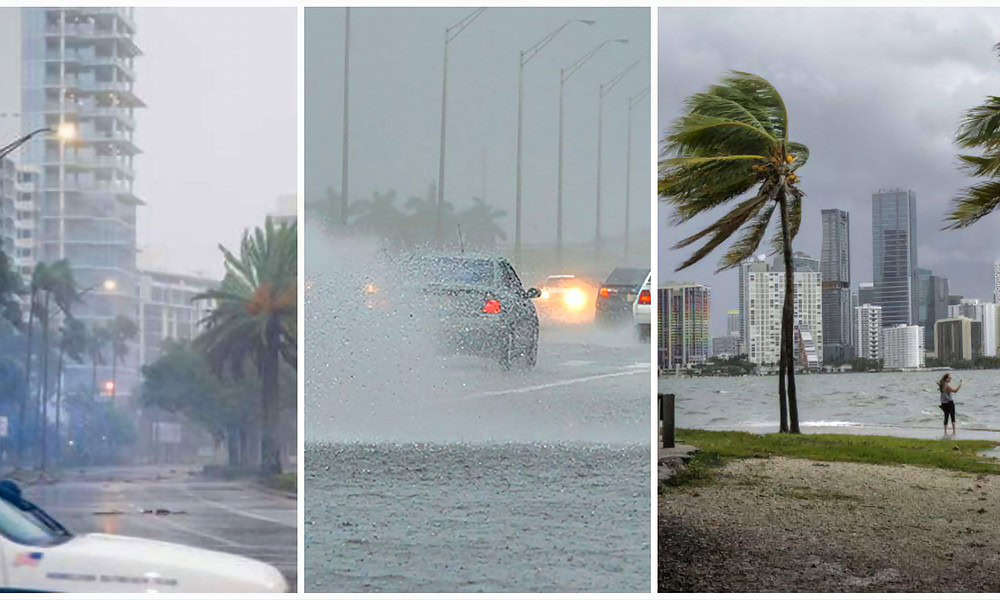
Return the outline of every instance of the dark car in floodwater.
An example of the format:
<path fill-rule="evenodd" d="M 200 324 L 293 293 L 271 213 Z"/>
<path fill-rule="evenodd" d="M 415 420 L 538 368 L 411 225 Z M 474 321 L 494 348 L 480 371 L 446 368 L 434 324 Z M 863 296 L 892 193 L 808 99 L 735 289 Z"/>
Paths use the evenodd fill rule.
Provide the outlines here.
<path fill-rule="evenodd" d="M 595 308 L 595 320 L 600 324 L 606 324 L 629 321 L 632 317 L 632 306 L 646 277 L 649 273 L 649 268 L 617 267 L 611 272 L 598 290 Z"/>
<path fill-rule="evenodd" d="M 409 288 L 415 293 L 433 327 L 433 332 L 442 351 L 496 359 L 504 369 L 519 364 L 532 368 L 537 362 L 539 322 L 533 300 L 541 295 L 537 288 L 525 289 L 511 264 L 502 257 L 474 255 L 443 256 L 439 255 L 413 256 L 404 263 L 404 274 Z"/>

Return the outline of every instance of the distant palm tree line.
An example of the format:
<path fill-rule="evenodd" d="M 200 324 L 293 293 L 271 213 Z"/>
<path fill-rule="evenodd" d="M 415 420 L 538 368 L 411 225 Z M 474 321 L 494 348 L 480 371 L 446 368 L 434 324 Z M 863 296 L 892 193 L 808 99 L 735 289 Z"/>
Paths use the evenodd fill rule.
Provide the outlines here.
<path fill-rule="evenodd" d="M 375 191 L 371 198 L 358 200 L 348 206 L 348 227 L 369 233 L 405 245 L 420 245 L 434 242 L 437 209 L 435 188 L 432 184 L 425 196 L 411 196 L 402 203 L 394 190 L 383 193 Z M 441 210 L 445 245 L 484 248 L 493 247 L 507 238 L 505 232 L 498 223 L 506 215 L 505 211 L 497 209 L 481 198 L 473 197 L 470 205 L 457 211 L 452 203 L 445 202 Z M 328 188 L 324 207 L 339 206 L 339 198 L 333 188 Z"/>
<path fill-rule="evenodd" d="M 783 99 L 772 84 L 756 74 L 734 71 L 706 91 L 687 98 L 684 113 L 668 129 L 659 166 L 659 197 L 674 208 L 673 225 L 680 225 L 713 209 L 736 204 L 717 221 L 673 245 L 680 249 L 702 241 L 702 246 L 676 269 L 682 270 L 698 262 L 734 235 L 739 236 L 719 261 L 719 271 L 733 268 L 756 253 L 777 209 L 779 215 L 777 229 L 770 240 L 771 252 L 783 254 L 786 281 L 782 317 L 779 370 L 779 431 L 797 433 L 799 429 L 794 372 L 794 277 L 792 261 L 792 243 L 800 227 L 804 195 L 797 172 L 810 156 L 807 146 L 789 140 L 788 112 Z M 955 135 L 955 143 L 964 150 L 979 150 L 958 155 L 963 171 L 982 180 L 958 192 L 945 219 L 945 229 L 964 229 L 1000 208 L 1000 96 L 989 96 L 984 102 L 966 112 Z M 1000 54 L 1000 43 L 993 50 Z"/>

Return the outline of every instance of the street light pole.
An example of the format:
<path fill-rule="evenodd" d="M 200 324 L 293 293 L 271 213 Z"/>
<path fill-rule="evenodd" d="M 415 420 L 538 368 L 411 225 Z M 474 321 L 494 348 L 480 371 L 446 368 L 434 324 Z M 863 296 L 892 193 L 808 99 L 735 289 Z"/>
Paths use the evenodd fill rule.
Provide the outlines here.
<path fill-rule="evenodd" d="M 514 246 L 515 262 L 520 262 L 522 246 L 522 191 L 523 187 L 522 178 L 523 115 L 523 106 L 524 86 L 523 79 L 525 66 L 566 27 L 573 23 L 580 23 L 592 26 L 596 21 L 590 20 L 577 19 L 567 21 L 544 37 L 528 49 L 520 51 L 518 75 L 518 96 L 516 142 L 516 180 L 515 203 L 515 225 Z"/>
<path fill-rule="evenodd" d="M 633 106 L 647 96 L 650 88 L 648 86 L 628 99 L 627 133 L 625 179 L 626 184 L 625 197 L 625 208 L 624 213 L 625 217 L 624 238 L 624 258 L 627 259 L 629 255 L 629 243 L 630 207 L 630 184 L 631 162 L 632 128 L 631 123 Z"/>
<path fill-rule="evenodd" d="M 627 44 L 628 40 L 623 38 L 606 40 L 597 45 L 569 66 L 560 70 L 559 110 L 558 133 L 559 138 L 558 149 L 558 178 L 557 201 L 557 261 L 561 267 L 563 248 L 563 155 L 564 135 L 564 87 L 566 82 L 588 61 L 600 50 L 610 43 L 618 43 Z"/>
<path fill-rule="evenodd" d="M 597 158 L 596 183 L 596 190 L 595 241 L 595 250 L 599 252 L 601 243 L 601 195 L 602 161 L 603 115 L 603 107 L 604 99 L 624 77 L 630 71 L 641 61 L 636 60 L 607 82 L 603 83 L 599 86 L 598 119 Z"/>
<path fill-rule="evenodd" d="M 456 38 L 477 18 L 487 9 L 483 7 L 475 10 L 453 25 L 445 29 L 444 36 L 442 90 L 440 126 L 439 157 L 438 182 L 435 227 L 435 240 L 438 245 L 442 244 L 443 237 L 442 224 L 442 216 L 444 200 L 445 178 L 446 121 L 448 63 L 450 42 Z"/>
<path fill-rule="evenodd" d="M 343 78 L 344 84 L 342 138 L 342 181 L 340 215 L 341 224 L 346 226 L 348 221 L 349 189 L 349 87 L 350 19 L 350 7 L 346 7 L 345 20 L 345 34 Z"/>

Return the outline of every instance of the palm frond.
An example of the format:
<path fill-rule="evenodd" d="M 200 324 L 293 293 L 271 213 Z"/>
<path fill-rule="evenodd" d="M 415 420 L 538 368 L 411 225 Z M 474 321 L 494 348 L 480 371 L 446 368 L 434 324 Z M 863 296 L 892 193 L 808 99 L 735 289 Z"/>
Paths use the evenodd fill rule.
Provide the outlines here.
<path fill-rule="evenodd" d="M 765 204 L 762 210 L 742 228 L 740 237 L 730 248 L 720 261 L 717 272 L 738 266 L 744 260 L 754 255 L 758 248 L 766 232 L 777 205 L 774 201 L 778 186 L 771 185 L 762 188 L 757 198 L 762 198 Z"/>
<path fill-rule="evenodd" d="M 788 153 L 795 158 L 790 169 L 794 172 L 806 164 L 810 155 L 808 147 L 803 144 L 796 142 L 789 142 L 786 148 Z"/>
<path fill-rule="evenodd" d="M 1000 180 L 993 180 L 974 185 L 963 189 L 957 197 L 953 199 L 951 212 L 946 217 L 946 226 L 942 229 L 951 230 L 961 229 L 971 225 L 989 214 L 1000 206 Z"/>
<path fill-rule="evenodd" d="M 984 103 L 968 110 L 963 117 L 955 136 L 955 141 L 959 146 L 964 148 L 981 147 L 989 149 L 996 149 L 1000 147 L 1000 96 L 989 96 Z"/>
<path fill-rule="evenodd" d="M 704 156 L 742 154 L 770 155 L 780 142 L 763 129 L 740 121 L 715 116 L 696 113 L 689 113 L 678 118 L 665 139 L 667 151 L 680 156 Z"/>
<path fill-rule="evenodd" d="M 767 197 L 760 194 L 742 202 L 734 209 L 708 227 L 676 243 L 673 247 L 679 249 L 687 246 L 711 234 L 711 239 L 707 242 L 675 270 L 680 271 L 699 261 L 712 251 L 757 214 L 766 202 Z"/>

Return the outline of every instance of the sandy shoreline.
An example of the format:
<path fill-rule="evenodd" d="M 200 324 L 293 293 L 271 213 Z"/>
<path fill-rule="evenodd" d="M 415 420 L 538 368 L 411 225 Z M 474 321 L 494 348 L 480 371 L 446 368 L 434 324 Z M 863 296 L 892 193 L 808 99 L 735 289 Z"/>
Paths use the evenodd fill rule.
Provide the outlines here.
<path fill-rule="evenodd" d="M 668 488 L 659 496 L 659 589 L 664 592 L 876 592 L 891 591 L 954 592 L 994 592 L 1000 589 L 1000 476 L 983 476 L 931 468 L 840 463 L 776 457 L 768 459 L 734 460 L 718 471 L 716 478 L 708 485 Z"/>

